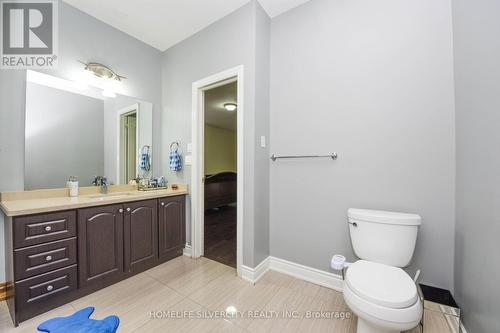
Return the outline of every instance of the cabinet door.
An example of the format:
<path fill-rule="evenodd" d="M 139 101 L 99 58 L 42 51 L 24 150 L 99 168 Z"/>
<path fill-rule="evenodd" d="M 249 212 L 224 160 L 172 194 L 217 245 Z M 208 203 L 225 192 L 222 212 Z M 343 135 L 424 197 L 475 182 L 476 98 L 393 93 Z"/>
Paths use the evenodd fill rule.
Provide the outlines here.
<path fill-rule="evenodd" d="M 185 215 L 184 196 L 175 196 L 177 197 L 172 197 L 160 199 L 159 220 L 159 258 L 168 260 L 181 254 L 185 245 Z"/>
<path fill-rule="evenodd" d="M 138 272 L 143 271 L 155 265 L 158 257 L 158 222 L 157 199 L 145 201 L 128 203 L 124 205 L 125 209 L 124 226 L 124 244 L 125 270 L 128 272 Z"/>
<path fill-rule="evenodd" d="M 92 285 L 97 286 L 101 285 L 104 286 L 118 279 L 124 274 L 123 263 L 123 205 L 111 205 L 78 210 L 78 239 L 79 281 L 81 287 Z"/>

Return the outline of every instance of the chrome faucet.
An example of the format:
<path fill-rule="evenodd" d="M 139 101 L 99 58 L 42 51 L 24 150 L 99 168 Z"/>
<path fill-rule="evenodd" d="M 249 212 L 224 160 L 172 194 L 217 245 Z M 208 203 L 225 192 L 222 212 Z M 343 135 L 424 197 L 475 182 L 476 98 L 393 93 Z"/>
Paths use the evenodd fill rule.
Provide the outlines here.
<path fill-rule="evenodd" d="M 92 183 L 95 186 L 100 186 L 101 195 L 102 194 L 107 194 L 108 192 L 108 185 L 109 185 L 106 177 L 100 176 L 95 176 L 95 177 Z"/>

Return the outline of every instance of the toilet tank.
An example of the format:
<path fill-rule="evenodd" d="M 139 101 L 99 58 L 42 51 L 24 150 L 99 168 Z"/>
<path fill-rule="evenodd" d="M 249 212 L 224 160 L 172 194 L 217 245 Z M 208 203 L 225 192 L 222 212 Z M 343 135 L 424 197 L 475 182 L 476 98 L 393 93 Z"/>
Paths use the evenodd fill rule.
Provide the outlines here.
<path fill-rule="evenodd" d="M 353 248 L 356 255 L 361 259 L 398 267 L 407 267 L 411 261 L 414 251 L 417 237 L 418 229 L 421 224 L 421 217 L 415 214 L 411 214 L 350 208 L 348 211 L 348 218 L 350 234 Z"/>

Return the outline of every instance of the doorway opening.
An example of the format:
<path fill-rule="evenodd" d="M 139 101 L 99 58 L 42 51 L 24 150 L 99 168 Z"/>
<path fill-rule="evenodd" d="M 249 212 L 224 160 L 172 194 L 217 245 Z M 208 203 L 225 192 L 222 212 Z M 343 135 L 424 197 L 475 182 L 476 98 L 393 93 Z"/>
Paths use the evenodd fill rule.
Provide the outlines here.
<path fill-rule="evenodd" d="M 232 267 L 236 268 L 237 177 L 237 82 L 236 81 L 204 91 L 204 111 L 205 117 L 204 134 L 204 256 L 208 258 Z"/>
<path fill-rule="evenodd" d="M 119 184 L 127 184 L 131 179 L 135 179 L 137 175 L 137 110 L 133 110 L 125 113 L 120 114 L 120 119 L 119 123 L 120 129 L 119 133 L 120 139 L 119 149 L 121 158 L 120 159 L 120 175 Z"/>
<path fill-rule="evenodd" d="M 243 204 L 244 166 L 243 105 L 243 65 L 193 83 L 193 108 L 191 188 L 191 215 L 192 219 L 191 238 L 191 255 L 195 258 L 204 256 L 236 268 L 237 274 L 241 276 L 243 265 Z"/>

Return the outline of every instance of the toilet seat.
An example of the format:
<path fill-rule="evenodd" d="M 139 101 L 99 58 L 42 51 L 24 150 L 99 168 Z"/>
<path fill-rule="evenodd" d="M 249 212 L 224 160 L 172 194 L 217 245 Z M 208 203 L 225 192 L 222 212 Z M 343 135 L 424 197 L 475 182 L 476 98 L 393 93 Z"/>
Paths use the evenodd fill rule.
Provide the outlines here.
<path fill-rule="evenodd" d="M 409 307 L 417 302 L 418 296 L 416 285 L 409 275 L 400 268 L 363 260 L 360 260 L 351 265 L 347 271 L 345 282 L 353 293 L 369 302 L 384 307 L 392 309 L 401 309 Z"/>
<path fill-rule="evenodd" d="M 415 283 L 402 269 L 373 262 L 361 260 L 353 264 L 348 268 L 344 284 L 343 292 L 346 303 L 357 316 L 380 327 L 384 327 L 393 331 L 402 331 L 410 329 L 418 325 L 423 312 L 422 305 L 417 292 Z"/>
<path fill-rule="evenodd" d="M 402 309 L 393 309 L 381 306 L 370 302 L 360 297 L 352 291 L 348 285 L 344 284 L 343 294 L 346 303 L 353 312 L 359 317 L 358 320 L 363 319 L 381 327 L 390 328 L 393 330 L 402 331 L 411 329 L 418 325 L 422 316 L 423 310 L 422 304 L 419 300 L 410 307 Z"/>

